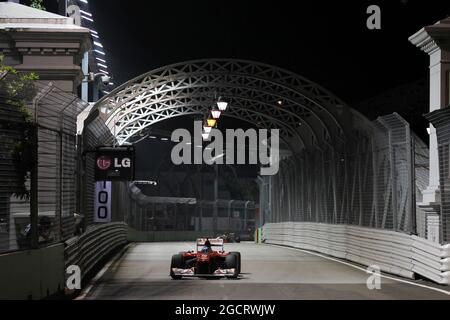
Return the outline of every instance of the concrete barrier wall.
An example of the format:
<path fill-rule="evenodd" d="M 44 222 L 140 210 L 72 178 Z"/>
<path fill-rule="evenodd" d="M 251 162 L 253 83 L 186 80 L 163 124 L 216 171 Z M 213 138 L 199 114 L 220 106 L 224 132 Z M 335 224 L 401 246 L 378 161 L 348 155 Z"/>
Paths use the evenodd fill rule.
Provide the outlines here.
<path fill-rule="evenodd" d="M 382 271 L 414 279 L 415 273 L 441 284 L 450 285 L 450 245 L 440 245 L 419 237 L 402 233 L 391 231 L 346 225 L 340 225 L 300 222 L 267 223 L 263 228 L 262 239 L 265 243 L 282 245 L 319 252 L 335 257 L 349 260 L 366 266 L 373 265 L 379 266 Z"/>
<path fill-rule="evenodd" d="M 0 274 L 0 299 L 40 299 L 45 298 L 62 290 L 65 285 L 64 281 L 65 276 L 64 261 L 64 244 L 58 244 L 56 245 L 39 249 L 14 252 L 0 255 L 0 270 L 3 270 Z"/>

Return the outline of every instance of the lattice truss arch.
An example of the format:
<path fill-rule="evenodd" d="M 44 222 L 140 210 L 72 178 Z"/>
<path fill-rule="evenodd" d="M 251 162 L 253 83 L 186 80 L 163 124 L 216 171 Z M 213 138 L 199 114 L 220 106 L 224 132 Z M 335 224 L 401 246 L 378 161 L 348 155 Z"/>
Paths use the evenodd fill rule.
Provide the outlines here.
<path fill-rule="evenodd" d="M 230 103 L 226 115 L 248 121 L 258 128 L 279 128 L 281 137 L 298 150 L 312 146 L 316 148 L 321 145 L 345 141 L 345 136 L 356 123 L 367 120 L 349 107 L 344 102 L 316 84 L 294 73 L 272 66 L 250 61 L 223 59 L 209 59 L 184 62 L 171 65 L 154 70 L 129 81 L 102 98 L 96 105 L 97 109 L 104 111 L 105 123 L 116 138 L 119 145 L 127 142 L 153 124 L 170 118 L 192 114 L 202 114 L 210 110 L 215 97 L 222 96 Z"/>

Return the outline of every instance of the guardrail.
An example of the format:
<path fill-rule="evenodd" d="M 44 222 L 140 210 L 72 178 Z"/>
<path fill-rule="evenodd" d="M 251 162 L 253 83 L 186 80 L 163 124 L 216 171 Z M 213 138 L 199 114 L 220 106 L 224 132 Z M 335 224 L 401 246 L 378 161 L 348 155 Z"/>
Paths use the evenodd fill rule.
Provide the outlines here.
<path fill-rule="evenodd" d="M 397 232 L 356 226 L 301 222 L 285 222 L 281 223 L 271 223 L 263 226 L 262 239 L 265 243 L 276 244 L 314 251 L 355 262 L 366 266 L 375 265 L 379 266 L 382 271 L 410 278 L 414 278 L 418 274 L 440 284 L 450 285 L 450 245 L 441 245 L 416 236 Z"/>
<path fill-rule="evenodd" d="M 113 223 L 90 226 L 81 236 L 72 238 L 65 242 L 65 267 L 72 265 L 80 266 L 82 278 L 87 274 L 104 258 L 114 250 L 127 243 L 127 225 L 121 221 L 116 223 Z"/>

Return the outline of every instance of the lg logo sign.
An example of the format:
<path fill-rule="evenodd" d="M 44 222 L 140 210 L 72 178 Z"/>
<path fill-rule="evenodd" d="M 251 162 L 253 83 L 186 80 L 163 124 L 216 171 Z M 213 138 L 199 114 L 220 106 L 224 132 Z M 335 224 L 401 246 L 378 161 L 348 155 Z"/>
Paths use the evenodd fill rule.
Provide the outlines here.
<path fill-rule="evenodd" d="M 110 168 L 111 164 L 111 159 L 105 156 L 102 156 L 98 158 L 96 162 L 97 163 L 97 167 L 101 170 L 106 170 Z"/>
<path fill-rule="evenodd" d="M 97 150 L 95 156 L 95 181 L 134 181 L 134 149 L 131 147 L 120 147 L 114 148 L 106 147 L 102 147 Z"/>
<path fill-rule="evenodd" d="M 95 151 L 94 165 L 95 171 L 95 178 L 94 213 L 94 222 L 101 223 L 107 223 L 112 221 L 111 205 L 112 197 L 112 181 L 134 181 L 134 149 L 132 146 L 122 147 L 105 147 L 98 147 Z"/>
<path fill-rule="evenodd" d="M 101 170 L 107 170 L 111 167 L 112 161 L 109 157 L 105 156 L 102 156 L 97 159 L 97 167 Z M 113 168 L 115 169 L 122 168 L 130 168 L 131 166 L 131 159 L 127 158 L 121 158 L 123 159 L 115 158 L 114 159 L 114 164 Z"/>

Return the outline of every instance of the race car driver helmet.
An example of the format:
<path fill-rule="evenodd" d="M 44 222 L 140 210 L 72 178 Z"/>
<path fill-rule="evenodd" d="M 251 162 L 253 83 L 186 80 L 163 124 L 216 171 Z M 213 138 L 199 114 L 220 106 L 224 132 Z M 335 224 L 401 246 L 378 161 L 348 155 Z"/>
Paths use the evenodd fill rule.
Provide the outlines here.
<path fill-rule="evenodd" d="M 202 250 L 203 253 L 207 253 L 211 251 L 211 244 L 208 238 L 205 242 L 203 247 Z"/>

